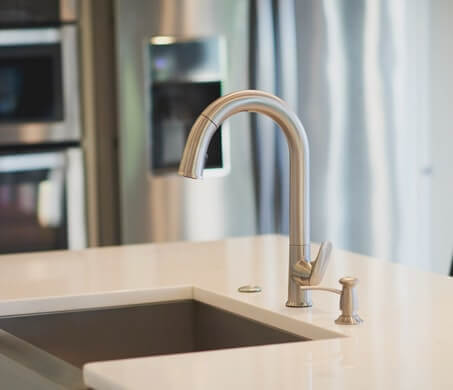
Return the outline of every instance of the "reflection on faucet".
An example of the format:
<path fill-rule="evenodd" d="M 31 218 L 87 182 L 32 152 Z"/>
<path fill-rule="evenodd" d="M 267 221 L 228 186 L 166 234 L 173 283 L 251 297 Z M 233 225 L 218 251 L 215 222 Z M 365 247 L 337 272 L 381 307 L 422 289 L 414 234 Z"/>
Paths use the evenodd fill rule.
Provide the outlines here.
<path fill-rule="evenodd" d="M 309 145 L 307 136 L 303 126 L 296 114 L 290 109 L 284 101 L 268 93 L 254 90 L 246 90 L 229 94 L 214 101 L 202 112 L 194 124 L 190 132 L 179 168 L 179 174 L 191 178 L 202 178 L 206 153 L 211 139 L 216 130 L 226 119 L 235 114 L 244 111 L 262 113 L 275 121 L 283 131 L 288 142 L 290 162 L 290 231 L 289 264 L 288 299 L 286 305 L 290 307 L 310 307 L 312 304 L 310 292 L 299 287 L 320 283 L 326 269 L 332 245 L 328 242 L 323 243 L 315 261 L 311 263 L 310 246 L 309 159 Z"/>

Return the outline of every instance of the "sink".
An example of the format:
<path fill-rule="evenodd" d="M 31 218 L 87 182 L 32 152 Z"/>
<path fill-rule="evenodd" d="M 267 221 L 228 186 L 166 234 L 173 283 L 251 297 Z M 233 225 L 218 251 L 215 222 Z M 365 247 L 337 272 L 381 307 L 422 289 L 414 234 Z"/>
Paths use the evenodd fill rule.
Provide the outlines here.
<path fill-rule="evenodd" d="M 21 345 L 30 345 L 30 348 L 44 351 L 52 360 L 62 360 L 62 367 L 79 368 L 89 362 L 211 350 L 304 341 L 309 339 L 267 325 L 195 300 L 183 300 L 130 306 L 15 316 L 0 318 L 0 328 L 19 339 Z M 0 354 L 5 352 L 2 349 L 3 344 L 0 337 Z M 60 369 L 53 369 L 48 372 L 62 371 Z"/>

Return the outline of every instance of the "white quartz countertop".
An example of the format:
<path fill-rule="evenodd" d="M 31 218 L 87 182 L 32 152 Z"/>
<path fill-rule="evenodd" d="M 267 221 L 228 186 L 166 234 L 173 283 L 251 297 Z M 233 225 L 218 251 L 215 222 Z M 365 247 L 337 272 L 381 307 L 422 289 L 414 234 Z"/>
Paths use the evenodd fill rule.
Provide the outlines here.
<path fill-rule="evenodd" d="M 84 379 L 87 385 L 97 389 L 277 389 L 453 389 L 453 282 L 451 278 L 419 271 L 384 261 L 334 249 L 322 286 L 339 288 L 338 279 L 346 275 L 358 277 L 359 312 L 365 323 L 357 326 L 343 326 L 333 323 L 339 314 L 338 296 L 320 291 L 313 292 L 314 307 L 306 309 L 286 308 L 288 265 L 288 238 L 283 236 L 261 236 L 212 242 L 152 244 L 117 247 L 68 252 L 53 252 L 0 256 L 0 316 L 6 315 L 120 305 L 192 298 L 315 339 L 313 341 L 92 363 L 84 366 Z M 258 294 L 240 294 L 236 288 L 246 284 L 259 284 L 263 291 Z"/>

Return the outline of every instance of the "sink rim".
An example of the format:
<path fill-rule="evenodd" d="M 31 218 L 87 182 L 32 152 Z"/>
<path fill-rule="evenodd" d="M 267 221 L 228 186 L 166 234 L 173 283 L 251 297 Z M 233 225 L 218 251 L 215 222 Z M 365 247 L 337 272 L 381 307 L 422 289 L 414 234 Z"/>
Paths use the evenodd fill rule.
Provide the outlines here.
<path fill-rule="evenodd" d="M 192 300 L 198 301 L 246 318 L 293 334 L 302 337 L 309 338 L 313 342 L 318 340 L 344 338 L 349 336 L 338 331 L 339 326 L 334 324 L 334 320 L 336 313 L 332 313 L 332 323 L 330 327 L 320 326 L 296 317 L 291 314 L 305 313 L 313 308 L 286 308 L 281 312 L 260 306 L 258 301 L 255 305 L 253 301 L 263 293 L 252 296 L 236 293 L 234 298 L 228 295 L 220 294 L 211 290 L 193 285 L 178 285 L 176 286 L 151 288 L 115 290 L 105 292 L 60 296 L 36 297 L 26 299 L 7 301 L 0 301 L 0 313 L 0 318 L 57 313 L 57 312 L 80 311 L 115 308 L 173 301 Z M 17 303 L 23 301 L 23 309 L 17 313 Z M 37 306 L 42 309 L 37 311 Z"/>
<path fill-rule="evenodd" d="M 78 304 L 68 308 L 68 301 L 75 300 L 81 296 L 39 298 L 32 300 L 35 304 L 41 301 L 48 303 L 59 303 L 59 305 L 43 305 L 52 310 L 40 311 L 32 310 L 21 313 L 16 313 L 8 315 L 0 315 L 0 318 L 23 317 L 31 317 L 41 315 L 50 315 L 59 313 L 93 311 L 142 306 L 190 300 L 194 300 L 252 321 L 260 323 L 272 328 L 311 340 L 293 341 L 289 344 L 305 344 L 327 339 L 335 339 L 347 337 L 343 334 L 306 322 L 285 313 L 270 310 L 253 303 L 253 299 L 247 301 L 216 293 L 209 290 L 193 286 L 177 286 L 169 288 L 158 288 L 134 291 L 130 290 L 99 294 L 88 294 L 77 301 Z M 6 334 L 28 344 L 30 348 L 45 352 L 55 360 L 51 364 L 57 365 L 57 371 L 70 364 L 38 347 L 21 339 L 6 331 L 1 330 Z M 80 370 L 80 376 L 76 376 L 75 382 L 79 384 L 86 366 L 108 361 L 110 360 L 97 360 L 84 364 Z M 263 344 L 265 345 L 241 346 L 236 348 L 242 349 L 251 348 L 268 348 L 279 344 Z M 221 348 L 202 352 L 220 353 L 233 348 Z M 174 355 L 161 355 L 147 356 L 146 358 L 160 358 Z M 196 351 L 177 353 L 176 354 L 196 354 L 200 352 Z M 83 302 L 87 297 L 90 301 L 91 305 L 83 305 Z M 132 357 L 118 360 L 141 359 L 144 357 Z M 52 376 L 48 374 L 47 380 L 53 380 Z M 290 313 L 294 313 L 294 309 L 287 309 Z M 65 307 L 58 311 L 58 307 Z M 134 299 L 130 299 L 132 295 Z"/>

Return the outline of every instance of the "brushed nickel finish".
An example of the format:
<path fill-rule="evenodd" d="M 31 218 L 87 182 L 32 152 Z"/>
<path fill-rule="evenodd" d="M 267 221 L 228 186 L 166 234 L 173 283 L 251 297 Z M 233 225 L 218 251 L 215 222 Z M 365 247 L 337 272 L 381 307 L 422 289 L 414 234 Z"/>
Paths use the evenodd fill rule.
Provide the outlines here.
<path fill-rule="evenodd" d="M 320 286 L 301 286 L 301 289 L 305 291 L 311 290 L 324 291 L 334 293 L 340 295 L 340 306 L 341 314 L 335 321 L 336 324 L 343 325 L 356 325 L 362 323 L 363 321 L 357 313 L 358 305 L 358 301 L 356 291 L 356 287 L 358 283 L 358 279 L 353 277 L 344 277 L 339 280 L 339 282 L 342 286 L 342 290 Z M 298 277 L 295 277 L 297 283 L 301 283 Z"/>
<path fill-rule="evenodd" d="M 312 306 L 310 291 L 301 289 L 294 277 L 305 287 L 320 282 L 325 271 L 332 246 L 328 241 L 323 243 L 315 261 L 311 263 L 310 246 L 309 152 L 309 143 L 304 127 L 297 116 L 284 101 L 273 95 L 262 91 L 252 90 L 245 90 L 232 93 L 218 99 L 212 103 L 203 111 L 195 122 L 190 132 L 181 161 L 178 173 L 183 176 L 196 179 L 202 179 L 205 157 L 210 141 L 217 128 L 226 120 L 235 114 L 241 112 L 254 112 L 261 113 L 274 120 L 280 127 L 284 133 L 288 142 L 290 165 L 290 231 L 288 300 L 286 304 L 289 307 L 308 307 Z"/>
<path fill-rule="evenodd" d="M 355 288 L 358 283 L 358 279 L 353 277 L 344 277 L 339 280 L 343 287 L 340 299 L 340 308 L 342 311 L 342 313 L 335 322 L 342 325 L 354 325 L 359 324 L 363 321 L 357 313 L 358 303 L 356 288 Z"/>
<path fill-rule="evenodd" d="M 242 293 L 257 293 L 262 291 L 261 287 L 260 286 L 252 285 L 246 285 L 244 286 L 240 286 L 242 287 L 238 288 L 238 291 Z"/>

